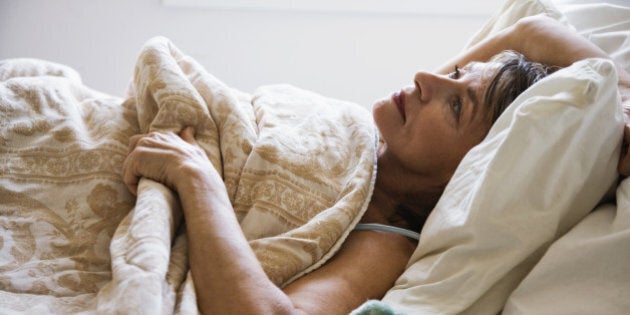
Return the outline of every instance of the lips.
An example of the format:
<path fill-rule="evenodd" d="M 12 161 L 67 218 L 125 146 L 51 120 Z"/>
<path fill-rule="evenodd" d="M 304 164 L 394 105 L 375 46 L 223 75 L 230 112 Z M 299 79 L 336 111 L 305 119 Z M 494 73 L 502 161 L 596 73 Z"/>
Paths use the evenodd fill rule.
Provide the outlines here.
<path fill-rule="evenodd" d="M 406 121 L 406 116 L 404 104 L 404 94 L 402 90 L 398 92 L 397 92 L 392 95 L 392 99 L 395 103 L 397 108 L 401 115 L 404 121 L 405 119 Z"/>

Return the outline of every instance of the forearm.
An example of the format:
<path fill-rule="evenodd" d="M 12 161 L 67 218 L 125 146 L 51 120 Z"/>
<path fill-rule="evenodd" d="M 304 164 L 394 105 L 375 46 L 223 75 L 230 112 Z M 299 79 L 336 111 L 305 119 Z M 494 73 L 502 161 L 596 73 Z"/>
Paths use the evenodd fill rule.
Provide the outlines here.
<path fill-rule="evenodd" d="M 539 16 L 521 20 L 513 29 L 512 43 L 516 38 L 514 45 L 516 50 L 524 54 L 528 59 L 548 65 L 553 65 L 563 67 L 569 66 L 577 61 L 589 58 L 597 58 L 612 59 L 606 52 L 590 41 L 572 30 L 549 18 L 544 18 Z M 622 104 L 627 107 L 630 101 L 630 75 L 628 71 L 615 62 L 618 78 L 618 86 L 622 99 Z"/>
<path fill-rule="evenodd" d="M 177 192 L 184 212 L 188 235 L 190 265 L 201 312 L 209 314 L 286 314 L 290 313 L 329 314 L 347 313 L 369 298 L 381 297 L 402 271 L 413 250 L 407 239 L 399 235 L 363 231 L 348 237 L 337 254 L 323 266 L 295 281 L 288 293 L 283 292 L 269 280 L 244 236 L 229 199 L 222 178 L 213 168 L 212 164 L 194 138 L 194 129 L 187 127 L 177 135 L 173 133 L 154 133 L 130 138 L 130 152 L 125 161 L 122 172 L 125 183 L 132 192 L 136 194 L 139 178 L 144 177 L 163 183 Z M 375 273 L 379 277 L 365 277 Z M 374 259 L 363 259 L 367 254 Z"/>
<path fill-rule="evenodd" d="M 199 305 L 203 314 L 279 314 L 292 312 L 292 303 L 285 294 L 268 279 L 243 235 L 225 191 L 212 184 L 216 179 L 206 173 L 194 176 L 190 176 L 178 191 L 185 214 L 189 248 L 190 263 Z"/>
<path fill-rule="evenodd" d="M 511 41 L 514 30 L 513 26 L 503 30 L 492 36 L 487 38 L 476 44 L 470 47 L 441 66 L 436 71 L 436 73 L 445 74 L 452 72 L 455 66 L 463 67 L 464 66 L 471 62 L 485 62 L 491 59 L 492 57 L 505 50 L 515 50 Z"/>
<path fill-rule="evenodd" d="M 581 35 L 549 18 L 534 17 L 529 19 L 522 20 L 516 27 L 519 35 L 514 37 L 519 39 L 520 49 L 525 56 L 531 60 L 545 64 L 563 67 L 569 66 L 577 61 L 589 58 L 597 58 L 612 59 L 608 54 L 596 45 Z M 617 63 L 615 63 L 618 77 L 618 86 L 622 96 L 622 102 L 627 103 L 630 96 L 630 75 L 627 70 L 623 68 Z"/>
<path fill-rule="evenodd" d="M 495 55 L 506 50 L 514 50 L 524 55 L 529 60 L 552 66 L 566 67 L 577 61 L 588 58 L 610 58 L 605 52 L 585 38 L 561 24 L 549 18 L 541 16 L 535 16 L 522 19 L 515 24 L 476 44 L 438 69 L 442 73 L 451 72 L 455 65 L 463 66 L 470 62 L 475 61 L 485 62 Z"/>
<path fill-rule="evenodd" d="M 411 254 L 416 245 L 403 236 L 385 232 L 363 231 L 350 235 L 336 255 L 320 268 L 298 279 L 282 291 L 269 280 L 245 238 L 234 214 L 224 188 L 216 182 L 221 180 L 215 173 L 198 176 L 181 176 L 187 178 L 177 188 L 185 214 L 189 247 L 190 263 L 200 310 L 207 314 L 346 314 L 368 299 L 380 298 L 391 286 L 403 270 Z M 368 254 L 371 259 L 364 259 Z"/>

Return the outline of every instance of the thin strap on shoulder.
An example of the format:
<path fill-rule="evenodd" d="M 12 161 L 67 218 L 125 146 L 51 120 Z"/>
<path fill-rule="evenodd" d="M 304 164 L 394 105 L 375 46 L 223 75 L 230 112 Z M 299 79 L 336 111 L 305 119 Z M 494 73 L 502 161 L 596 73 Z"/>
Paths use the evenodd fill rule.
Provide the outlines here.
<path fill-rule="evenodd" d="M 386 225 L 374 223 L 361 223 L 357 224 L 354 230 L 375 230 L 391 232 L 405 236 L 415 240 L 419 240 L 420 234 L 416 232 L 407 229 Z"/>

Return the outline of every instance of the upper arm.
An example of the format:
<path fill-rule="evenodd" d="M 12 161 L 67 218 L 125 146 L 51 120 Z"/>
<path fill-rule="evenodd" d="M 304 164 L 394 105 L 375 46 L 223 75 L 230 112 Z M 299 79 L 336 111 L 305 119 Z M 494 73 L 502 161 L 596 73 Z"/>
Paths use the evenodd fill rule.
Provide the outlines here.
<path fill-rule="evenodd" d="M 566 67 L 582 59 L 595 57 L 604 58 L 610 58 L 607 54 L 597 46 L 573 30 L 553 19 L 544 15 L 537 15 L 520 19 L 517 23 L 506 28 L 472 46 L 439 69 L 438 72 L 444 73 L 449 71 L 456 65 L 463 66 L 472 61 L 479 61 L 484 62 L 501 52 L 507 50 L 513 50 L 522 54 L 529 60 L 552 66 Z"/>
<path fill-rule="evenodd" d="M 596 45 L 575 31 L 553 19 L 543 15 L 537 15 L 521 19 L 516 25 L 516 43 L 520 44 L 520 52 L 524 54 L 528 59 L 545 64 L 565 67 L 570 65 L 577 61 L 589 58 L 610 58 L 605 52 Z"/>
<path fill-rule="evenodd" d="M 391 233 L 372 231 L 356 231 L 351 233 L 339 252 L 328 262 L 320 268 L 302 277 L 284 288 L 285 293 L 289 296 L 295 307 L 309 314 L 347 314 L 367 300 L 381 298 L 404 270 L 410 256 L 415 248 L 415 243 L 403 236 Z"/>

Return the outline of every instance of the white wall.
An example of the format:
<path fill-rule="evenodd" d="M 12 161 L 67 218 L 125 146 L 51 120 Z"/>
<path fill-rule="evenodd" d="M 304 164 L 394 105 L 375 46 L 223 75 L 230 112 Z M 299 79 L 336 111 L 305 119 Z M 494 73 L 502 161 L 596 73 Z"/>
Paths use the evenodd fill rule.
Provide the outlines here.
<path fill-rule="evenodd" d="M 492 15 L 468 17 L 389 14 L 325 13 L 262 11 L 223 11 L 167 7 L 157 0 L 0 0 L 0 59 L 18 57 L 35 57 L 70 65 L 81 73 L 85 83 L 94 88 L 112 94 L 122 96 L 133 71 L 133 66 L 139 50 L 145 41 L 156 35 L 168 36 L 181 50 L 195 58 L 211 72 L 229 85 L 250 93 L 259 85 L 277 83 L 290 83 L 328 96 L 357 102 L 369 108 L 374 100 L 390 94 L 404 85 L 410 84 L 415 71 L 421 69 L 432 70 L 460 51 L 466 41 Z M 497 11 L 502 0 L 497 0 Z"/>

